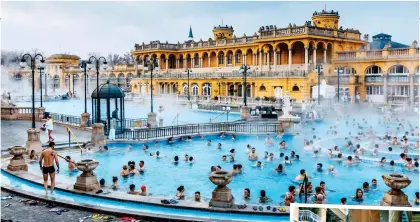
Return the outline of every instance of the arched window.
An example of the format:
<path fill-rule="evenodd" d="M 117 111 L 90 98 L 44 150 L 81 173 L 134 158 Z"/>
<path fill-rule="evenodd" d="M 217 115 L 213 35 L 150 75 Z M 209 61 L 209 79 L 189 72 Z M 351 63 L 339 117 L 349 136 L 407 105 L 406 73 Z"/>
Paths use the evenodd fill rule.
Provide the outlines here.
<path fill-rule="evenodd" d="M 221 65 L 219 64 L 224 64 L 224 54 L 219 54 L 218 59 L 218 64 Z"/>
<path fill-rule="evenodd" d="M 259 89 L 259 91 L 266 91 L 266 87 L 263 85 L 261 85 Z"/>
<path fill-rule="evenodd" d="M 183 86 L 183 95 L 188 95 L 188 84 L 184 83 Z"/>
<path fill-rule="evenodd" d="M 297 92 L 301 90 L 299 88 L 296 84 L 294 87 L 293 85 L 292 91 L 293 91 Z"/>
<path fill-rule="evenodd" d="M 390 68 L 389 68 L 388 72 L 391 74 L 409 74 L 409 71 L 407 67 L 400 65 L 395 65 Z"/>
<path fill-rule="evenodd" d="M 343 74 L 348 75 L 352 75 L 356 74 L 356 70 L 354 68 L 350 67 L 344 67 L 343 70 Z"/>
<path fill-rule="evenodd" d="M 418 75 L 419 75 L 419 66 L 417 66 L 415 70 L 415 74 Z"/>
<path fill-rule="evenodd" d="M 376 65 L 372 66 L 371 66 L 366 69 L 366 73 L 364 74 L 382 74 L 382 69 L 378 66 L 374 66 Z"/>
<path fill-rule="evenodd" d="M 203 87 L 203 96 L 211 96 L 211 87 L 209 83 L 205 83 Z"/>
<path fill-rule="evenodd" d="M 228 54 L 227 59 L 227 64 L 232 64 L 232 54 Z"/>
<path fill-rule="evenodd" d="M 197 54 L 194 58 L 194 66 L 199 66 L 199 57 Z"/>
<path fill-rule="evenodd" d="M 236 53 L 235 58 L 235 62 L 236 64 L 240 64 L 241 62 L 241 57 L 242 57 L 241 53 Z"/>
<path fill-rule="evenodd" d="M 192 87 L 192 95 L 194 96 L 198 96 L 198 85 L 197 84 L 193 84 Z"/>

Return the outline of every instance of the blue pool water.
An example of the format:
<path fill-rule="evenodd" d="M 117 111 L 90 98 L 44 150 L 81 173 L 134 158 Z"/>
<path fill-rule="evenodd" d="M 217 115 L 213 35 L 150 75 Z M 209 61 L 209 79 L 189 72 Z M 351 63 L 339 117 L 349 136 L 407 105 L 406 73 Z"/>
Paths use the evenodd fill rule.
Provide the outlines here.
<path fill-rule="evenodd" d="M 165 126 L 174 125 L 178 125 L 194 123 L 208 123 L 211 117 L 212 122 L 221 122 L 239 120 L 241 116 L 237 113 L 222 114 L 215 112 L 210 112 L 194 111 L 190 110 L 185 106 L 173 104 L 172 101 L 164 100 L 155 100 L 154 105 L 154 112 L 157 113 L 160 105 L 164 106 L 163 117 Z M 48 102 L 44 102 L 42 106 L 46 107 L 46 112 L 52 112 L 70 115 L 79 116 L 84 112 L 84 100 L 68 100 L 70 101 Z M 147 118 L 147 115 L 150 111 L 150 103 L 146 102 L 141 104 L 138 102 L 125 101 L 125 117 L 133 119 L 142 118 Z M 15 105 L 25 107 L 30 107 L 33 105 L 29 102 L 20 102 Z M 92 107 L 90 99 L 87 104 L 87 111 L 92 114 Z M 178 121 L 175 117 L 179 114 Z M 38 102 L 35 106 L 39 106 Z"/>
<path fill-rule="evenodd" d="M 213 212 L 189 209 L 177 209 L 146 204 L 114 200 L 82 195 L 60 190 L 55 190 L 54 198 L 58 200 L 64 200 L 78 203 L 110 208 L 117 210 L 119 209 L 143 213 L 163 214 L 169 216 L 178 216 L 206 219 L 210 218 L 217 220 L 251 221 L 259 221 L 263 222 L 278 221 L 289 221 L 289 216 L 277 215 L 278 216 L 270 215 L 242 214 Z M 23 180 L 2 171 L 1 176 L 2 183 L 12 186 L 30 193 L 43 194 L 44 190 L 43 186 Z"/>

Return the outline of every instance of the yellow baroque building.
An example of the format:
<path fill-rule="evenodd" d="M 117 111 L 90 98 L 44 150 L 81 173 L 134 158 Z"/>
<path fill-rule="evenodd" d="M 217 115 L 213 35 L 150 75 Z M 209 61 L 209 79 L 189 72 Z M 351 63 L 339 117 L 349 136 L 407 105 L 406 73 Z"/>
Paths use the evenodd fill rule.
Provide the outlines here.
<path fill-rule="evenodd" d="M 416 41 L 410 46 L 391 41 L 391 35 L 379 34 L 374 36 L 371 43 L 367 34 L 362 39 L 359 30 L 339 26 L 339 12 L 323 10 L 312 14 L 312 20 L 302 25 L 289 24 L 287 28 L 278 28 L 274 25 L 262 26 L 252 35 L 244 35 L 237 37 L 232 26 L 218 26 L 213 28 L 213 39 L 194 41 L 191 26 L 187 41 L 173 44 L 159 41 L 152 41 L 148 44 L 135 44 L 135 49 L 131 52 L 135 59 L 135 71 L 140 76 L 131 80 L 131 92 L 150 93 L 150 71 L 145 71 L 145 65 L 152 58 L 156 59 L 159 69 L 153 71 L 154 94 L 178 94 L 187 95 L 189 88 L 191 96 L 219 97 L 242 97 L 245 93 L 249 97 L 282 97 L 287 90 L 295 100 L 312 99 L 312 86 L 318 85 L 318 73 L 314 70 L 317 64 L 322 66 L 322 78 L 330 85 L 338 85 L 336 68 L 340 67 L 340 95 L 346 95 L 354 98 L 360 94 L 360 99 L 378 103 L 389 102 L 398 103 L 402 102 L 413 103 L 418 100 L 418 62 L 419 51 Z M 244 87 L 243 76 L 238 69 L 245 64 L 251 67 L 247 74 L 246 87 Z M 187 69 L 191 71 L 188 78 Z"/>

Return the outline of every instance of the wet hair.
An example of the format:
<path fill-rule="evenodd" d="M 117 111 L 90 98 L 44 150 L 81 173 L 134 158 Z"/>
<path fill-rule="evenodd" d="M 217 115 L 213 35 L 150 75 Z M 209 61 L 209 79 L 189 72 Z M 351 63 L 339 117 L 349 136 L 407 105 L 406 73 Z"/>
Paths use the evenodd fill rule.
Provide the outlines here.
<path fill-rule="evenodd" d="M 129 166 L 131 170 L 135 169 L 135 166 L 132 164 L 129 165 Z"/>
<path fill-rule="evenodd" d="M 319 167 L 322 168 L 323 164 L 321 163 L 317 163 L 317 166 L 321 166 Z"/>
<path fill-rule="evenodd" d="M 234 164 L 233 167 L 233 169 L 237 169 L 238 168 L 237 164 Z"/>
<path fill-rule="evenodd" d="M 224 155 L 223 154 L 222 158 L 226 158 L 228 156 Z"/>
<path fill-rule="evenodd" d="M 178 155 L 177 157 L 176 155 L 174 158 L 174 161 L 178 161 L 179 159 Z"/>
<path fill-rule="evenodd" d="M 401 153 L 400 156 L 402 158 L 404 158 L 406 155 L 403 153 Z"/>
<path fill-rule="evenodd" d="M 279 164 L 277 168 L 282 170 L 283 169 L 283 165 L 281 164 Z"/>
<path fill-rule="evenodd" d="M 299 159 L 299 155 L 297 155 L 295 156 L 298 161 Z"/>
<path fill-rule="evenodd" d="M 392 151 L 392 147 L 388 147 L 388 151 L 392 152 L 390 151 Z"/>
<path fill-rule="evenodd" d="M 348 159 L 350 162 L 352 160 L 352 156 L 348 156 L 347 160 Z"/>
<path fill-rule="evenodd" d="M 418 168 L 419 166 L 419 162 L 416 161 L 414 164 L 414 166 Z"/>
<path fill-rule="evenodd" d="M 243 189 L 247 191 L 248 191 L 249 195 L 250 193 L 251 195 L 250 190 L 251 189 L 247 188 Z M 417 191 L 417 193 L 418 193 L 418 192 Z"/>
<path fill-rule="evenodd" d="M 377 182 L 377 180 L 376 179 L 372 179 L 372 182 L 375 182 L 373 181 Z"/>
<path fill-rule="evenodd" d="M 189 161 L 193 161 L 194 160 L 193 156 L 190 156 L 189 159 Z"/>
<path fill-rule="evenodd" d="M 369 187 L 369 183 L 368 182 L 364 182 L 363 184 L 363 188 L 368 188 Z"/>
<path fill-rule="evenodd" d="M 325 182 L 323 180 L 322 182 L 321 180 L 320 185 L 324 185 L 323 184 L 325 185 Z"/>
<path fill-rule="evenodd" d="M 231 149 L 230 152 L 230 153 L 234 153 L 235 151 L 235 149 Z"/>
<path fill-rule="evenodd" d="M 283 157 L 284 155 L 284 153 L 280 153 L 280 157 Z"/>
<path fill-rule="evenodd" d="M 222 169 L 222 167 L 220 165 L 216 166 L 220 169 Z"/>
<path fill-rule="evenodd" d="M 71 160 L 71 157 L 70 156 L 66 156 L 67 159 L 70 160 Z M 32 153 L 34 150 L 31 151 L 31 152 Z"/>
<path fill-rule="evenodd" d="M 49 147 L 54 147 L 55 145 L 55 143 L 53 142 L 49 142 L 49 146 L 48 144 Z"/>
<path fill-rule="evenodd" d="M 419 192 L 415 192 L 415 195 L 418 199 L 419 197 Z"/>
<path fill-rule="evenodd" d="M 360 144 L 358 144 L 357 143 L 356 148 L 360 148 Z"/>
<path fill-rule="evenodd" d="M 394 166 L 395 164 L 394 160 L 391 160 L 390 163 L 391 166 Z"/>
<path fill-rule="evenodd" d="M 261 190 L 260 193 L 261 198 L 262 197 L 266 197 L 266 191 L 265 190 Z"/>
<path fill-rule="evenodd" d="M 289 157 L 287 156 L 285 156 L 285 160 L 289 160 Z"/>
<path fill-rule="evenodd" d="M 118 181 L 118 177 L 114 176 L 113 176 L 112 180 L 115 184 L 116 181 Z"/>
<path fill-rule="evenodd" d="M 322 190 L 323 189 L 319 186 L 318 185 L 315 189 L 316 194 L 317 193 L 320 193 Z"/>
<path fill-rule="evenodd" d="M 123 165 L 123 169 L 126 170 L 127 169 L 127 165 Z"/>
<path fill-rule="evenodd" d="M 138 163 L 140 163 L 144 164 L 144 161 L 142 160 Z"/>
<path fill-rule="evenodd" d="M 291 186 L 290 185 L 288 189 L 289 191 L 290 192 L 291 192 L 296 189 L 296 187 L 292 185 Z"/>
<path fill-rule="evenodd" d="M 304 168 L 303 170 L 302 168 L 300 171 L 300 174 L 304 174 L 305 172 Z"/>
<path fill-rule="evenodd" d="M 178 191 L 180 192 L 184 190 L 184 186 L 180 186 L 177 188 L 177 192 Z"/>
<path fill-rule="evenodd" d="M 194 193 L 200 195 L 200 193 L 201 192 L 197 191 Z"/>
<path fill-rule="evenodd" d="M 379 148 L 379 145 L 377 144 L 375 144 L 375 148 Z"/>
<path fill-rule="evenodd" d="M 361 191 L 363 196 L 363 192 L 362 189 L 358 188 L 356 191 L 355 195 L 355 199 L 358 200 L 359 199 L 357 195 L 358 192 Z"/>
<path fill-rule="evenodd" d="M 132 183 L 129 187 L 130 190 L 134 190 L 135 189 L 135 185 L 133 184 Z"/>
<path fill-rule="evenodd" d="M 347 203 L 347 198 L 341 198 L 340 200 L 343 205 L 346 201 Z"/>
<path fill-rule="evenodd" d="M 101 186 L 105 185 L 105 179 L 101 178 L 103 179 L 99 179 L 101 180 L 99 182 Z"/>

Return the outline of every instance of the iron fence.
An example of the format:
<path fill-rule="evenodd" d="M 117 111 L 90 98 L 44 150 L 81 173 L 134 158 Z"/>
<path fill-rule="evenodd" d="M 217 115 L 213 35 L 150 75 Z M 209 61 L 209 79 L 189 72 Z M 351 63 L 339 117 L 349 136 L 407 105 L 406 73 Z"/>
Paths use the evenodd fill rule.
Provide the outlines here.
<path fill-rule="evenodd" d="M 52 114 L 53 121 L 57 122 L 62 123 L 73 125 L 75 125 L 79 126 L 81 123 L 81 118 L 78 116 L 74 116 L 62 114 L 56 113 L 51 113 L 50 115 Z"/>
<path fill-rule="evenodd" d="M 116 136 L 117 139 L 125 139 L 132 140 L 149 139 L 165 137 L 188 135 L 194 134 L 215 133 L 221 132 L 236 133 L 275 133 L 279 132 L 280 128 L 278 123 L 234 123 L 225 122 L 221 123 L 216 123 L 194 124 L 181 125 L 156 128 L 150 128 L 131 130 L 125 130 Z"/>

